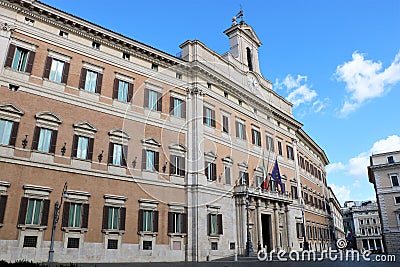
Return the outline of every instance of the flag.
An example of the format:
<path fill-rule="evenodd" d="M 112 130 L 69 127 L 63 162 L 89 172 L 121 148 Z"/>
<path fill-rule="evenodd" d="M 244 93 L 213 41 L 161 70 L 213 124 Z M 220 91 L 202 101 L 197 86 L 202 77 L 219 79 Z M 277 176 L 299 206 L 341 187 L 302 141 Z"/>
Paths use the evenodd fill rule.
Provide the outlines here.
<path fill-rule="evenodd" d="M 243 11 L 241 8 L 240 11 L 237 13 L 236 18 L 238 19 L 243 17 Z"/>
<path fill-rule="evenodd" d="M 276 160 L 274 166 L 272 170 L 271 175 L 272 179 L 278 184 L 280 185 L 281 191 L 283 194 L 285 191 L 284 186 L 283 186 L 279 169 L 277 159 Z"/>
<path fill-rule="evenodd" d="M 264 154 L 264 150 L 263 152 L 263 182 L 262 187 L 264 190 L 268 190 L 268 183 L 267 170 L 265 166 Z"/>
<path fill-rule="evenodd" d="M 347 230 L 346 234 L 346 238 L 350 240 L 352 240 L 352 234 L 350 230 Z"/>

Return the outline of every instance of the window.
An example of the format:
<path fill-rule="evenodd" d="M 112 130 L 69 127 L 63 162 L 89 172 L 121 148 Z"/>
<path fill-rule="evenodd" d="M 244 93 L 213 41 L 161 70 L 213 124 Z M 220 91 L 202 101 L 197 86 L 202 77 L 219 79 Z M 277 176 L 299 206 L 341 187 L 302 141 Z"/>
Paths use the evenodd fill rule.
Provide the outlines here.
<path fill-rule="evenodd" d="M 224 115 L 222 117 L 222 123 L 223 121 L 222 127 L 222 131 L 226 133 L 229 133 L 229 117 Z"/>
<path fill-rule="evenodd" d="M 96 89 L 97 81 L 98 77 L 98 73 L 90 70 L 86 70 L 86 74 L 84 88 L 85 91 L 91 92 L 93 93 L 99 91 L 97 90 Z"/>
<path fill-rule="evenodd" d="M 231 168 L 229 166 L 225 166 L 224 169 L 225 180 L 225 184 L 230 185 L 231 183 Z"/>
<path fill-rule="evenodd" d="M 395 186 L 399 186 L 399 180 L 397 174 L 391 174 L 390 177 L 393 188 Z"/>
<path fill-rule="evenodd" d="M 376 224 L 376 219 L 375 218 L 371 219 L 373 220 L 373 224 Z"/>
<path fill-rule="evenodd" d="M 374 230 L 375 234 L 378 234 L 378 228 L 374 228 L 375 232 Z"/>
<path fill-rule="evenodd" d="M 14 61 L 13 59 L 12 69 L 18 71 L 24 72 L 27 64 L 27 60 L 29 52 L 28 50 L 21 48 L 17 47 L 15 52 Z"/>
<path fill-rule="evenodd" d="M 49 80 L 60 83 L 62 80 L 63 73 L 64 67 L 64 62 L 54 59 L 52 61 L 50 72 Z"/>
<path fill-rule="evenodd" d="M 162 96 L 160 92 L 157 92 L 153 90 L 147 89 L 145 91 L 145 107 L 146 107 L 151 110 L 158 111 L 162 111 Z"/>
<path fill-rule="evenodd" d="M 152 63 L 151 68 L 152 70 L 157 71 L 158 71 L 158 65 L 154 63 Z"/>
<path fill-rule="evenodd" d="M 259 131 L 255 129 L 252 129 L 252 141 L 253 145 L 260 146 L 261 146 L 261 136 Z"/>
<path fill-rule="evenodd" d="M 33 26 L 35 21 L 34 20 L 27 17 L 25 17 L 25 24 L 32 26 Z"/>
<path fill-rule="evenodd" d="M 213 127 L 217 126 L 216 125 L 215 118 L 215 111 L 208 107 L 204 107 L 203 110 L 203 123 L 208 126 Z"/>
<path fill-rule="evenodd" d="M 122 56 L 122 58 L 126 60 L 130 60 L 130 54 L 124 52 Z"/>
<path fill-rule="evenodd" d="M 25 224 L 28 225 L 39 225 L 40 221 L 41 209 L 42 204 L 42 200 L 36 199 L 29 199 L 28 202 L 26 218 Z"/>
<path fill-rule="evenodd" d="M 303 223 L 296 223 L 296 226 L 297 238 L 300 238 L 304 237 L 304 232 Z"/>
<path fill-rule="evenodd" d="M 231 250 L 235 250 L 236 249 L 235 242 L 230 242 L 230 247 L 229 245 L 230 249 Z"/>
<path fill-rule="evenodd" d="M 146 232 L 158 232 L 158 211 L 152 210 L 146 210 L 140 209 L 139 212 L 139 231 Z"/>
<path fill-rule="evenodd" d="M 31 73 L 35 56 L 35 52 L 33 51 L 28 50 L 24 48 L 18 47 L 13 44 L 10 44 L 5 64 L 5 67 L 9 67 L 13 70 L 22 72 Z"/>
<path fill-rule="evenodd" d="M 291 191 L 292 199 L 298 199 L 297 188 L 296 186 L 291 186 Z"/>
<path fill-rule="evenodd" d="M 116 239 L 108 239 L 107 245 L 107 249 L 118 249 L 118 240 Z"/>
<path fill-rule="evenodd" d="M 82 136 L 74 135 L 73 139 L 72 154 L 71 156 L 75 158 L 87 160 L 92 160 L 94 139 L 92 138 Z"/>
<path fill-rule="evenodd" d="M 60 36 L 64 38 L 68 38 L 68 33 L 64 31 L 60 30 L 59 35 Z"/>
<path fill-rule="evenodd" d="M 240 171 L 239 172 L 239 180 L 241 185 L 245 185 L 249 186 L 249 176 L 248 172 Z"/>
<path fill-rule="evenodd" d="M 143 250 L 152 250 L 152 241 L 143 241 Z"/>
<path fill-rule="evenodd" d="M 211 250 L 218 250 L 218 242 L 211 242 Z"/>
<path fill-rule="evenodd" d="M 81 214 L 82 204 L 78 203 L 71 203 L 70 206 L 69 214 L 68 227 L 72 227 L 79 228 L 81 225 Z"/>
<path fill-rule="evenodd" d="M 241 106 L 242 106 L 242 102 L 243 104 L 242 100 L 239 99 L 238 101 L 238 105 Z"/>
<path fill-rule="evenodd" d="M 23 197 L 21 200 L 20 212 L 18 222 L 19 225 L 36 225 L 47 226 L 48 221 L 50 201 L 47 199 L 43 199 Z"/>
<path fill-rule="evenodd" d="M 277 141 L 278 149 L 278 154 L 281 156 L 283 156 L 282 143 L 283 142 L 279 140 Z"/>
<path fill-rule="evenodd" d="M 113 165 L 120 166 L 127 166 L 126 161 L 126 157 L 128 153 L 128 147 L 129 146 L 115 143 L 110 143 L 109 146 L 109 159 L 108 163 Z"/>
<path fill-rule="evenodd" d="M 246 131 L 245 126 L 243 122 L 236 121 L 236 137 L 240 139 L 244 140 L 248 139 L 246 137 Z"/>
<path fill-rule="evenodd" d="M 274 152 L 274 144 L 273 137 L 269 135 L 267 135 L 267 150 L 272 151 L 270 152 Z"/>
<path fill-rule="evenodd" d="M 400 196 L 396 196 L 395 199 L 395 204 L 400 204 Z"/>
<path fill-rule="evenodd" d="M 221 235 L 223 234 L 222 215 L 223 214 L 219 214 L 209 213 L 208 216 L 208 235 Z"/>
<path fill-rule="evenodd" d="M 104 206 L 103 217 L 103 229 L 110 230 L 125 230 L 126 210 L 126 208 L 124 207 Z"/>
<path fill-rule="evenodd" d="M 23 247 L 36 247 L 37 245 L 37 236 L 25 236 L 24 239 L 23 243 Z"/>
<path fill-rule="evenodd" d="M 387 156 L 388 163 L 390 164 L 394 163 L 394 157 L 393 156 L 389 156 L 388 158 Z"/>
<path fill-rule="evenodd" d="M 41 152 L 50 153 L 55 153 L 55 150 L 58 131 L 39 127 L 35 127 L 34 135 L 32 143 L 32 150 L 36 150 Z"/>
<path fill-rule="evenodd" d="M 79 246 L 80 238 L 68 238 L 67 241 L 67 248 L 79 248 Z"/>
<path fill-rule="evenodd" d="M 363 224 L 363 220 L 361 218 L 360 223 L 362 226 Z"/>
<path fill-rule="evenodd" d="M 170 101 L 170 107 L 172 115 L 179 118 L 185 118 L 186 116 L 186 105 L 184 100 L 177 98 L 171 96 Z"/>
<path fill-rule="evenodd" d="M 227 96 L 229 96 L 227 92 L 224 92 L 224 97 L 227 98 L 229 97 Z"/>
<path fill-rule="evenodd" d="M 369 219 L 366 219 L 366 224 L 368 224 L 369 226 L 370 222 Z"/>
<path fill-rule="evenodd" d="M 180 156 L 171 155 L 170 162 L 170 174 L 173 175 L 181 176 L 185 176 L 185 158 Z"/>
<path fill-rule="evenodd" d="M 253 71 L 252 56 L 252 55 L 251 51 L 249 47 L 246 48 L 247 57 L 248 67 L 249 67 L 249 71 Z"/>
<path fill-rule="evenodd" d="M 149 171 L 159 171 L 159 152 L 154 151 L 150 150 L 143 150 L 143 156 L 142 163 L 144 163 L 144 165 L 142 169 Z"/>
<path fill-rule="evenodd" d="M 212 84 L 211 83 L 207 83 L 207 88 L 210 89 L 212 88 Z"/>
<path fill-rule="evenodd" d="M 173 212 L 169 212 L 168 215 L 168 233 L 186 233 L 187 231 L 187 217 L 185 213 Z"/>
<path fill-rule="evenodd" d="M 18 122 L 14 122 L 6 120 L 0 119 L 0 144 L 7 145 L 15 146 L 19 124 Z"/>
<path fill-rule="evenodd" d="M 182 74 L 180 73 L 176 73 L 176 78 L 182 80 Z"/>
<path fill-rule="evenodd" d="M 293 160 L 294 160 L 294 158 L 293 147 L 287 145 L 287 155 L 288 159 Z"/>
<path fill-rule="evenodd" d="M 100 50 L 100 43 L 93 41 L 92 44 L 92 48 L 97 49 L 95 50 Z"/>
<path fill-rule="evenodd" d="M 216 173 L 216 164 L 211 162 L 207 162 L 206 160 L 205 165 L 205 174 L 208 180 L 211 181 L 216 181 L 217 176 Z"/>

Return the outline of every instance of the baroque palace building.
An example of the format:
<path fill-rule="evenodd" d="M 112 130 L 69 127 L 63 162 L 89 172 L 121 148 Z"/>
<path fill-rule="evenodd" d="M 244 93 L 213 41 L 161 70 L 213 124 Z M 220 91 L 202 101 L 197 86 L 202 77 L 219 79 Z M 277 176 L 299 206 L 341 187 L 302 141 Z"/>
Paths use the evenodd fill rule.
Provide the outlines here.
<path fill-rule="evenodd" d="M 25 259 L 39 262 L 48 260 L 52 237 L 54 237 L 54 262 L 204 261 L 246 253 L 247 226 L 256 251 L 259 244 L 269 250 L 327 249 L 331 244 L 332 222 L 328 210 L 330 196 L 326 181 L 325 166 L 329 163 L 325 153 L 302 128 L 302 124 L 293 117 L 292 104 L 272 90 L 272 83 L 263 77 L 259 68 L 258 49 L 262 44 L 250 25 L 235 19 L 225 33 L 230 41 L 230 51 L 220 56 L 198 40 L 183 42 L 179 56 L 173 56 L 37 1 L 27 0 L 0 0 L 0 258 L 7 261 Z M 265 173 L 271 172 L 274 162 L 278 162 L 285 192 L 272 181 L 267 190 L 262 186 Z M 58 217 L 53 234 L 52 230 L 53 220 Z"/>

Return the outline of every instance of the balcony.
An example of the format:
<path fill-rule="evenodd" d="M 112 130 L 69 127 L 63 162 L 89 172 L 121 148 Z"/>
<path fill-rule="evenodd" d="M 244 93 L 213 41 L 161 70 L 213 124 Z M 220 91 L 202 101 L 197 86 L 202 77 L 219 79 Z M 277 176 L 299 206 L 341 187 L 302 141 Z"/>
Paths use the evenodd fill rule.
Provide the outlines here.
<path fill-rule="evenodd" d="M 252 197 L 266 199 L 276 202 L 280 202 L 290 204 L 294 201 L 290 198 L 289 192 L 286 192 L 283 194 L 277 191 L 267 191 L 259 188 L 249 187 L 249 196 Z M 235 186 L 233 191 L 235 196 L 244 195 L 245 195 L 247 190 L 247 186 L 245 185 L 238 185 L 236 186 Z"/>

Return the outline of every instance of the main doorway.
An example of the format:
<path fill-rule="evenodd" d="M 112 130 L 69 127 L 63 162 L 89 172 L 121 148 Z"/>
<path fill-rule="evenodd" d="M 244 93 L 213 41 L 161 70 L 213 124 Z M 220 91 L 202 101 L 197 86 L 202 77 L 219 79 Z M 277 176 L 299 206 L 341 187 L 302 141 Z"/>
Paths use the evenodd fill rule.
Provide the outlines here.
<path fill-rule="evenodd" d="M 263 246 L 266 247 L 267 252 L 269 252 L 273 249 L 272 242 L 272 232 L 271 215 L 265 214 L 261 214 L 262 232 L 262 236 Z"/>

